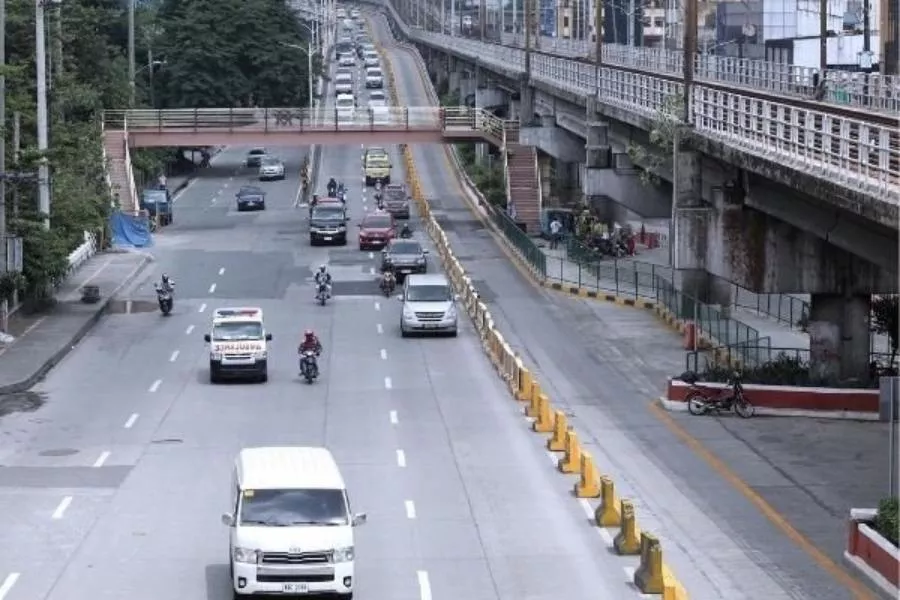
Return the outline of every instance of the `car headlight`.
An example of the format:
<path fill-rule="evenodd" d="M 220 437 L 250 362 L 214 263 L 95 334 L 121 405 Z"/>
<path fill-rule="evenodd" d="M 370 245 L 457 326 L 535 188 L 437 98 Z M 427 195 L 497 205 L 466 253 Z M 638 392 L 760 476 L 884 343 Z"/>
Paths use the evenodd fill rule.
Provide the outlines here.
<path fill-rule="evenodd" d="M 266 360 L 267 358 L 267 351 L 263 350 L 263 351 L 254 352 L 253 354 L 253 358 L 257 360 Z"/>
<path fill-rule="evenodd" d="M 210 355 L 210 359 L 214 361 L 218 361 L 222 360 L 222 353 L 220 352 L 211 352 Z"/>
<path fill-rule="evenodd" d="M 413 310 L 409 307 L 404 305 L 403 310 L 403 315 L 404 319 L 410 320 L 415 318 L 415 314 Z"/>
<path fill-rule="evenodd" d="M 257 564 L 259 552 L 253 549 L 238 547 L 233 547 L 233 560 L 238 563 Z"/>
<path fill-rule="evenodd" d="M 426 258 L 423 256 L 421 256 L 417 258 L 417 263 L 419 264 L 423 264 L 426 262 Z"/>
<path fill-rule="evenodd" d="M 452 320 L 457 318 L 457 312 L 455 306 L 451 306 L 447 311 L 445 315 L 445 319 Z"/>
<path fill-rule="evenodd" d="M 354 560 L 355 554 L 355 550 L 353 546 L 347 547 L 334 549 L 333 554 L 333 562 L 336 563 L 350 562 Z"/>

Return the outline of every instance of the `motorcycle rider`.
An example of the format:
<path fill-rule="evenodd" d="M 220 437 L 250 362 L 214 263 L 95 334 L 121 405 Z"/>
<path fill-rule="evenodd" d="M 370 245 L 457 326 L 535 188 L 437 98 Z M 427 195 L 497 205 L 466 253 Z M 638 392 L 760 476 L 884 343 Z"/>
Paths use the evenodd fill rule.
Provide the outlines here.
<path fill-rule="evenodd" d="M 169 277 L 165 272 L 161 276 L 161 281 L 156 287 L 158 291 L 162 291 L 170 294 L 174 292 L 175 285 L 174 280 Z"/>
<path fill-rule="evenodd" d="M 326 265 L 323 264 L 319 267 L 319 271 L 315 274 L 316 292 L 318 296 L 319 287 L 324 284 L 326 289 L 327 298 L 331 298 L 332 277 L 330 273 L 328 273 Z"/>
<path fill-rule="evenodd" d="M 374 197 L 376 201 L 382 199 L 383 195 L 381 180 L 376 180 L 375 187 Z"/>
<path fill-rule="evenodd" d="M 313 356 L 312 359 L 314 368 L 318 371 L 318 367 L 316 359 L 322 353 L 322 345 L 313 330 L 305 330 L 303 339 L 302 339 L 298 347 L 298 354 L 302 359 L 304 352 L 312 352 Z"/>
<path fill-rule="evenodd" d="M 382 291 L 388 294 L 393 293 L 396 286 L 396 279 L 392 271 L 389 269 L 383 273 L 382 278 L 380 284 Z"/>
<path fill-rule="evenodd" d="M 400 234 L 399 233 L 401 239 L 406 239 L 412 237 L 412 231 L 408 223 L 409 222 L 404 222 L 401 229 Z"/>
<path fill-rule="evenodd" d="M 328 180 L 327 188 L 329 197 L 334 197 L 336 193 L 337 189 L 337 183 L 333 176 Z"/>

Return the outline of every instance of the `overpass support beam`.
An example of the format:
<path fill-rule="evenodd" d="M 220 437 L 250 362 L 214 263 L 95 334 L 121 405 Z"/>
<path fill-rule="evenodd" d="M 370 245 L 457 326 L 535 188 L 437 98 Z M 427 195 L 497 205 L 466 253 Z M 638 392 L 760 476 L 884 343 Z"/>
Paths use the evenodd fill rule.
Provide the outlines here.
<path fill-rule="evenodd" d="M 677 135 L 673 147 L 673 235 L 670 241 L 671 261 L 675 270 L 675 285 L 680 291 L 706 304 L 719 305 L 727 318 L 732 302 L 732 291 L 730 283 L 717 277 L 709 277 L 707 257 L 709 250 L 710 229 L 713 225 L 713 208 L 702 200 L 702 163 L 699 153 L 683 148 Z M 694 319 L 692 303 L 683 303 L 683 310 L 687 313 L 679 316 L 688 319 Z"/>
<path fill-rule="evenodd" d="M 571 163 L 581 163 L 584 159 L 585 146 L 583 141 L 576 136 L 557 126 L 555 115 L 541 115 L 540 120 L 540 127 L 523 126 L 520 132 L 520 140 L 522 144 L 536 147 L 558 160 Z"/>
<path fill-rule="evenodd" d="M 810 337 L 810 368 L 812 376 L 830 380 L 860 379 L 867 380 L 868 376 L 870 341 L 869 316 L 870 310 L 870 296 L 858 294 L 811 294 L 808 330 Z"/>
<path fill-rule="evenodd" d="M 459 60 L 452 56 L 448 55 L 448 67 L 447 71 L 448 77 L 448 94 L 460 94 L 460 104 L 464 101 L 460 87 L 462 67 Z"/>
<path fill-rule="evenodd" d="M 520 127 L 530 126 L 534 121 L 535 115 L 534 89 L 531 85 L 527 77 L 523 76 L 520 80 L 519 90 L 520 88 L 519 111 L 519 117 Z"/>

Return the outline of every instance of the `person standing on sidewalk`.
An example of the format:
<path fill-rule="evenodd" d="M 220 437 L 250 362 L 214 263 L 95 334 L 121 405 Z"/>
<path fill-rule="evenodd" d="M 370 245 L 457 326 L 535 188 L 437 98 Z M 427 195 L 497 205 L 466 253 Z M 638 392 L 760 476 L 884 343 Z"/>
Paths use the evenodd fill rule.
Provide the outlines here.
<path fill-rule="evenodd" d="M 550 230 L 550 249 L 553 250 L 558 248 L 559 240 L 561 234 L 562 224 L 559 220 L 559 218 L 555 216 L 551 222 L 549 226 Z"/>

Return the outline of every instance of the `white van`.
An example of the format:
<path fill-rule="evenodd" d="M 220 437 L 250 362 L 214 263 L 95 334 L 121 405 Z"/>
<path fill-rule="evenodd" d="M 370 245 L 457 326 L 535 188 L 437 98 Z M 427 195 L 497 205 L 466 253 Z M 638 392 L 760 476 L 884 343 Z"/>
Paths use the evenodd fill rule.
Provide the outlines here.
<path fill-rule="evenodd" d="M 402 309 L 400 325 L 401 337 L 407 337 L 414 333 L 446 333 L 453 337 L 457 337 L 458 325 L 458 315 L 455 302 L 460 298 L 454 291 L 449 281 L 443 274 L 409 274 L 404 281 L 403 293 L 397 297 L 402 303 Z"/>
<path fill-rule="evenodd" d="M 336 99 L 335 104 L 335 109 L 338 123 L 352 124 L 355 120 L 356 101 L 354 96 L 350 94 L 339 94 Z"/>
<path fill-rule="evenodd" d="M 354 84 L 354 80 L 352 74 L 348 72 L 338 72 L 335 78 L 335 94 L 350 94 L 353 92 Z"/>
<path fill-rule="evenodd" d="M 235 460 L 231 496 L 231 512 L 222 516 L 223 523 L 230 527 L 230 559 L 232 583 L 235 597 L 257 594 L 336 594 L 345 600 L 352 599 L 354 584 L 354 527 L 366 522 L 366 514 L 352 514 L 345 484 L 333 456 L 327 449 L 318 447 L 257 447 L 243 449 Z"/>

